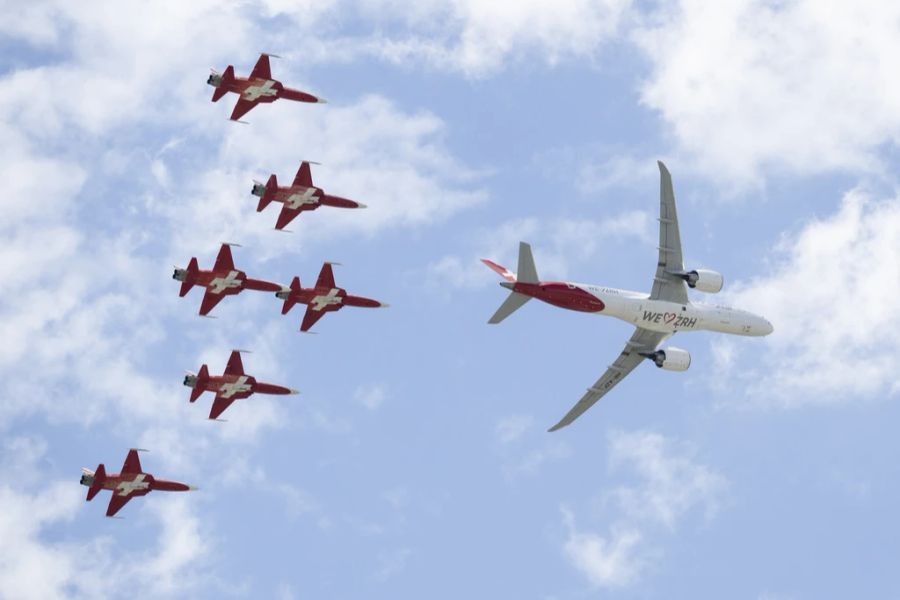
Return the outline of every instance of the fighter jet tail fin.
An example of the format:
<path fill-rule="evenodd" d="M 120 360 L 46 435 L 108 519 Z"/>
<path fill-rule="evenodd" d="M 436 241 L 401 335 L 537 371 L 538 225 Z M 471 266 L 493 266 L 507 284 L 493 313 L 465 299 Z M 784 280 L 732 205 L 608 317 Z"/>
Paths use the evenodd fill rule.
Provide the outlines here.
<path fill-rule="evenodd" d="M 182 297 L 186 295 L 192 288 L 196 284 L 197 276 L 199 272 L 199 266 L 196 257 L 192 257 L 185 271 L 184 276 L 179 294 Z"/>
<path fill-rule="evenodd" d="M 205 385 L 209 379 L 209 374 L 207 365 L 203 363 L 196 377 L 194 386 L 192 389 L 190 397 L 190 402 L 195 402 L 202 394 L 205 390 Z"/>
<path fill-rule="evenodd" d="M 289 292 L 285 298 L 282 310 L 282 315 L 287 314 L 296 303 L 297 301 L 296 294 L 301 291 L 301 286 L 299 277 L 295 276 L 292 280 L 289 288 Z"/>
<path fill-rule="evenodd" d="M 86 501 L 91 501 L 102 488 L 106 478 L 106 473 L 104 464 L 100 463 L 93 475 L 93 480 L 87 492 Z"/>
<path fill-rule="evenodd" d="M 212 102 L 216 102 L 225 95 L 226 95 L 229 89 L 229 85 L 234 81 L 234 69 L 232 65 L 229 65 L 221 76 L 219 84 L 215 89 L 212 98 Z"/>
<path fill-rule="evenodd" d="M 272 173 L 265 184 L 265 189 L 263 194 L 260 198 L 257 208 L 257 212 L 260 212 L 266 208 L 274 199 L 278 185 L 276 175 Z"/>

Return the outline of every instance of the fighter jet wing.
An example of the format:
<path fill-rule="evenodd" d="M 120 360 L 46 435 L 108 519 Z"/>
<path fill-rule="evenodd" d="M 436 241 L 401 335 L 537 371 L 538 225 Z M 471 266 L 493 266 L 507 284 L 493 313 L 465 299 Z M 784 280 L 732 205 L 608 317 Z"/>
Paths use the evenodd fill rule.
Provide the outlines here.
<path fill-rule="evenodd" d="M 570 411 L 555 425 L 548 430 L 552 432 L 562 428 L 570 424 L 593 405 L 626 376 L 644 359 L 639 352 L 653 352 L 661 342 L 668 338 L 671 334 L 651 331 L 638 327 L 619 356 L 608 368 L 601 378 L 596 381 Z"/>
<path fill-rule="evenodd" d="M 300 329 L 303 333 L 307 331 L 320 319 L 325 315 L 325 311 L 321 310 L 316 310 L 311 303 L 307 308 Z"/>
<path fill-rule="evenodd" d="M 208 289 L 207 290 L 204 295 L 199 312 L 200 316 L 206 316 L 225 296 L 222 294 L 215 293 Z"/>
<path fill-rule="evenodd" d="M 259 101 L 253 100 L 248 100 L 242 97 L 237 100 L 237 102 L 230 117 L 231 120 L 236 121 L 240 120 L 243 116 L 257 105 Z"/>
<path fill-rule="evenodd" d="M 270 67 L 269 55 L 262 52 L 250 75 L 251 78 L 270 80 L 272 79 Z"/>
<path fill-rule="evenodd" d="M 121 470 L 121 474 L 138 474 L 143 472 L 141 466 L 137 449 L 130 449 Z"/>
<path fill-rule="evenodd" d="M 209 416 L 209 419 L 217 419 L 236 399 L 235 397 L 225 398 L 217 395 L 213 402 Z"/>
<path fill-rule="evenodd" d="M 333 274 L 332 264 L 327 262 L 323 264 L 323 265 L 315 285 L 316 288 L 323 288 L 332 289 L 336 287 Z"/>
<path fill-rule="evenodd" d="M 684 304 L 688 304 L 687 286 L 685 281 L 676 274 L 684 271 L 682 250 L 672 181 L 670 173 L 662 162 L 658 161 L 661 176 L 660 191 L 660 212 L 659 255 L 658 264 L 650 296 L 651 300 L 664 300 Z"/>
<path fill-rule="evenodd" d="M 244 373 L 240 351 L 234 350 L 231 354 L 224 373 L 230 375 L 244 375 Z"/>
<path fill-rule="evenodd" d="M 302 206 L 297 208 L 291 208 L 285 203 L 282 207 L 277 220 L 275 228 L 280 230 L 287 226 L 290 222 L 300 214 L 303 210 Z"/>
<path fill-rule="evenodd" d="M 294 180 L 293 185 L 296 186 L 313 187 L 311 176 L 310 163 L 307 161 L 302 161 Z"/>
<path fill-rule="evenodd" d="M 229 244 L 223 244 L 221 246 L 214 265 L 214 270 L 216 273 L 229 272 L 234 270 L 234 265 L 232 255 Z"/>
<path fill-rule="evenodd" d="M 106 513 L 106 517 L 112 517 L 123 507 L 129 502 L 132 497 L 130 494 L 125 496 L 119 495 L 114 489 Z"/>

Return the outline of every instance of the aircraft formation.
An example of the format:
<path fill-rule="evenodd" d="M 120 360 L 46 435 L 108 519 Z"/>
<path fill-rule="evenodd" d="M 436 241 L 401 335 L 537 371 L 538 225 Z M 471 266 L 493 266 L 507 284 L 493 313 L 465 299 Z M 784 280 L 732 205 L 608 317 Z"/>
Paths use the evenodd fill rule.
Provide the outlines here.
<path fill-rule="evenodd" d="M 235 266 L 231 248 L 240 244 L 222 243 L 212 268 L 201 270 L 197 257 L 192 257 L 185 268 L 175 267 L 173 278 L 181 283 L 179 294 L 183 298 L 195 287 L 205 288 L 198 313 L 205 318 L 227 296 L 235 296 L 246 290 L 269 293 L 281 302 L 281 314 L 285 315 L 297 304 L 307 305 L 299 331 L 308 332 L 327 312 L 335 312 L 346 306 L 374 308 L 388 306 L 380 301 L 349 294 L 335 283 L 332 262 L 324 262 L 314 287 L 302 288 L 298 275 L 287 285 L 251 277 Z M 207 365 L 203 364 L 197 373 L 188 372 L 182 383 L 191 389 L 189 402 L 194 403 L 206 392 L 213 392 L 214 398 L 208 416 L 210 420 L 222 421 L 221 416 L 234 402 L 258 394 L 286 395 L 300 393 L 296 389 L 260 381 L 245 372 L 240 350 L 233 350 L 222 375 L 211 375 Z M 233 65 L 229 65 L 222 74 L 213 71 L 206 82 L 215 88 L 211 102 L 216 102 L 230 92 L 240 96 L 229 119 L 237 121 L 257 105 L 283 99 L 314 103 L 326 103 L 323 99 L 285 86 L 271 77 L 270 54 L 263 53 L 247 78 L 235 77 Z M 366 208 L 365 204 L 338 196 L 327 194 L 313 183 L 309 161 L 302 161 L 291 186 L 279 186 L 275 174 L 264 184 L 255 180 L 251 193 L 259 198 L 257 213 L 274 201 L 283 204 L 274 228 L 281 231 L 302 212 L 315 210 L 322 206 L 341 208 Z M 86 500 L 90 501 L 103 489 L 113 493 L 106 512 L 107 517 L 114 517 L 130 499 L 156 491 L 185 491 L 198 489 L 191 485 L 157 478 L 143 471 L 138 455 L 139 449 L 131 448 L 120 473 L 108 474 L 102 462 L 94 471 L 83 467 L 80 483 L 88 488 Z"/>
<path fill-rule="evenodd" d="M 649 294 L 595 285 L 561 281 L 543 281 L 539 278 L 530 244 L 520 242 L 517 274 L 488 259 L 481 260 L 505 280 L 499 284 L 511 292 L 487 323 L 498 324 L 533 298 L 564 309 L 614 317 L 634 325 L 636 329 L 619 355 L 573 407 L 548 431 L 556 431 L 571 424 L 645 360 L 665 370 L 686 371 L 692 360 L 687 350 L 662 344 L 676 333 L 703 330 L 746 336 L 764 336 L 773 332 L 773 325 L 761 316 L 723 305 L 690 301 L 688 289 L 714 294 L 723 289 L 724 277 L 716 271 L 698 268 L 687 270 L 684 263 L 671 174 L 660 161 L 660 197 L 658 262 Z M 200 269 L 197 257 L 192 257 L 184 269 L 176 267 L 172 278 L 181 283 L 179 294 L 183 298 L 195 285 L 205 288 L 198 315 L 206 317 L 225 296 L 237 295 L 246 290 L 271 293 L 282 302 L 281 313 L 285 316 L 297 303 L 307 306 L 299 330 L 307 333 L 324 315 L 347 306 L 373 308 L 388 306 L 380 301 L 350 294 L 335 283 L 332 266 L 337 263 L 325 261 L 313 287 L 303 288 L 297 275 L 287 286 L 267 280 L 251 278 L 235 267 L 231 250 L 236 244 L 222 243 L 212 269 Z M 222 375 L 211 375 L 205 363 L 197 373 L 188 372 L 182 383 L 191 389 L 189 400 L 193 404 L 207 390 L 215 395 L 208 418 L 217 421 L 233 402 L 258 394 L 298 394 L 296 389 L 259 381 L 245 373 L 240 350 L 233 350 Z M 269 54 L 261 54 L 248 78 L 236 77 L 230 64 L 223 73 L 213 72 L 206 82 L 215 88 L 211 101 L 216 102 L 230 92 L 240 95 L 229 119 L 237 121 L 258 104 L 283 98 L 302 102 L 325 103 L 319 97 L 286 87 L 271 76 Z M 265 184 L 255 180 L 251 193 L 259 198 L 256 212 L 261 212 L 274 201 L 283 204 L 274 228 L 281 231 L 302 212 L 315 210 L 322 206 L 341 208 L 366 208 L 361 202 L 327 194 L 313 184 L 309 161 L 302 161 L 291 186 L 279 186 L 273 173 Z M 94 471 L 83 468 L 80 483 L 88 488 L 86 500 L 91 501 L 103 488 L 113 493 L 105 516 L 112 517 L 132 498 L 154 491 L 185 491 L 198 489 L 187 484 L 157 478 L 142 470 L 137 449 L 130 449 L 120 473 L 107 474 L 103 463 Z"/>

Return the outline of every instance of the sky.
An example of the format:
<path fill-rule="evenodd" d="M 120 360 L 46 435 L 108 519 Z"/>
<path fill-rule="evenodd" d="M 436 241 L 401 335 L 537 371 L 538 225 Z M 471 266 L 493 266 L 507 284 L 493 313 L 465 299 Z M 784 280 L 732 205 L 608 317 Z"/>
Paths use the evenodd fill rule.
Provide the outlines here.
<path fill-rule="evenodd" d="M 900 469 L 898 465 L 900 282 L 900 79 L 900 6 L 891 1 L 731 0 L 716 2 L 397 0 L 6 3 L 0 30 L 0 171 L 8 187 L 0 205 L 0 598 L 397 598 L 646 599 L 678 597 L 784 600 L 898 597 Z M 694 358 L 685 374 L 641 367 L 568 429 L 546 433 L 612 362 L 631 332 L 625 323 L 532 302 L 497 327 L 485 323 L 507 294 L 479 257 L 513 267 L 519 240 L 531 242 L 540 276 L 648 292 L 655 267 L 659 181 L 655 160 L 664 160 L 673 175 L 687 266 L 713 268 L 726 276 L 719 300 L 766 316 L 776 330 L 764 339 L 697 333 L 671 339 Z M 313 335 L 299 334 L 299 310 L 282 317 L 278 299 L 251 291 L 224 300 L 209 319 L 198 318 L 199 290 L 179 299 L 171 269 L 195 257 L 208 268 L 222 241 L 235 242 L 234 263 L 254 278 L 313 282 L 324 260 L 338 261 L 334 277 L 347 291 L 390 303 L 384 310 L 347 309 L 320 320 Z M 367 203 L 365 211 L 320 210 L 300 216 L 286 234 L 273 231 L 275 209 L 258 214 L 249 188 L 273 172 L 285 182 L 303 159 L 317 161 L 312 179 L 328 192 Z M 208 68 L 248 73 L 261 51 L 274 53 L 272 74 L 286 84 L 329 99 L 323 106 L 280 101 L 247 114 L 248 126 L 228 122 L 235 96 L 211 104 Z M 247 373 L 302 391 L 298 396 L 257 396 L 233 404 L 222 423 L 207 421 L 209 395 L 191 405 L 181 378 L 204 363 L 220 373 L 232 348 L 244 348 Z M 193 494 L 154 493 L 129 503 L 118 520 L 104 518 L 107 493 L 86 504 L 79 467 L 118 469 L 130 447 L 140 447 L 146 472 L 200 486 Z"/>

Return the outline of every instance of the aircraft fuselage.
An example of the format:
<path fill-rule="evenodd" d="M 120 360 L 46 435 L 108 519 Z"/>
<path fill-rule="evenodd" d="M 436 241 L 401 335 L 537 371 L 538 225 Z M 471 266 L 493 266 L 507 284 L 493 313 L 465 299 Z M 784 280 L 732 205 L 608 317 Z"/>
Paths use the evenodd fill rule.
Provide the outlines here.
<path fill-rule="evenodd" d="M 660 300 L 650 300 L 648 294 L 588 284 L 548 281 L 539 283 L 501 282 L 500 286 L 562 308 L 614 317 L 644 329 L 671 334 L 681 331 L 698 331 L 703 330 L 747 336 L 764 336 L 773 332 L 773 326 L 766 319 L 750 312 L 723 305 L 694 302 L 683 304 Z"/>

